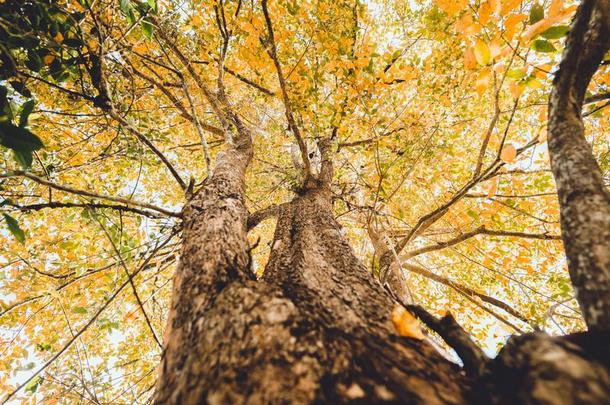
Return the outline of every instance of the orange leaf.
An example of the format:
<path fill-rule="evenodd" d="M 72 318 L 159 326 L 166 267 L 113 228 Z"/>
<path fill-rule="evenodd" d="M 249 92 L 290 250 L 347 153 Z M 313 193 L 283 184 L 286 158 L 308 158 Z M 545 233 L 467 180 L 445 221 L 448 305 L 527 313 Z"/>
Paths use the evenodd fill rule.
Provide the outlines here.
<path fill-rule="evenodd" d="M 437 6 L 451 16 L 452 16 L 465 9 L 468 4 L 468 0 L 436 0 L 435 2 Z"/>
<path fill-rule="evenodd" d="M 422 333 L 419 321 L 409 312 L 401 306 L 396 306 L 392 312 L 391 317 L 392 322 L 396 330 L 400 336 L 415 338 L 415 339 L 422 340 L 424 337 L 423 333 Z"/>
<path fill-rule="evenodd" d="M 507 1 L 502 1 L 500 13 L 501 16 L 505 16 L 511 11 L 517 7 L 521 4 L 522 0 L 505 0 Z"/>
<path fill-rule="evenodd" d="M 506 163 L 513 163 L 517 155 L 517 151 L 515 147 L 511 144 L 506 144 L 503 148 L 500 155 L 500 159 Z"/>
<path fill-rule="evenodd" d="M 564 1 L 562 0 L 552 0 L 551 4 L 548 11 L 548 16 L 552 18 L 553 17 L 559 14 L 563 9 L 564 5 Z"/>
<path fill-rule="evenodd" d="M 526 20 L 527 16 L 524 14 L 514 14 L 507 17 L 504 23 L 505 29 L 504 35 L 508 41 L 512 40 L 516 32 L 517 24 Z"/>
<path fill-rule="evenodd" d="M 491 81 L 491 72 L 489 68 L 485 68 L 487 69 L 482 70 L 479 75 L 475 83 L 475 89 L 479 95 L 483 95 L 486 90 L 490 87 Z"/>
<path fill-rule="evenodd" d="M 489 21 L 489 18 L 492 10 L 490 4 L 486 1 L 481 4 L 478 11 L 479 17 L 479 21 L 482 25 L 486 25 Z"/>
<path fill-rule="evenodd" d="M 477 64 L 475 56 L 473 51 L 472 48 L 469 48 L 465 50 L 464 55 L 464 67 L 471 70 L 476 68 Z"/>
<path fill-rule="evenodd" d="M 498 181 L 493 181 L 490 186 L 488 190 L 487 195 L 488 197 L 492 197 L 496 194 L 498 187 Z"/>

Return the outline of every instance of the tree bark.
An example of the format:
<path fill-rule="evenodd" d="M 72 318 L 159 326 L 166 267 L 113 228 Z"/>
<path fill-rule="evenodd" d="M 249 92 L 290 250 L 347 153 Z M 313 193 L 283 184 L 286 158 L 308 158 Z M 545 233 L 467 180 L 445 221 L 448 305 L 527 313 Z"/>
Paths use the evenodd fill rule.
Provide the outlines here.
<path fill-rule="evenodd" d="M 585 138 L 581 113 L 586 90 L 605 53 L 610 49 L 610 0 L 584 0 L 580 6 L 568 37 L 560 68 L 556 75 L 549 103 L 549 124 L 548 139 L 551 167 L 555 178 L 560 205 L 562 234 L 571 280 L 586 323 L 590 330 L 610 329 L 610 195 L 603 182 L 601 171 Z"/>
<path fill-rule="evenodd" d="M 309 399 L 316 402 L 339 403 L 357 400 L 367 403 L 391 402 L 410 403 L 462 403 L 464 399 L 465 378 L 454 365 L 445 359 L 426 341 L 397 336 L 389 320 L 394 303 L 378 283 L 354 255 L 333 215 L 330 190 L 323 186 L 307 190 L 282 209 L 279 216 L 271 255 L 263 279 L 289 297 L 299 314 L 300 339 L 306 339 L 320 348 L 311 356 L 311 370 L 314 383 Z"/>
<path fill-rule="evenodd" d="M 207 179 L 204 185 L 183 208 L 183 245 L 180 263 L 174 276 L 172 299 L 164 340 L 164 350 L 159 374 L 156 403 L 197 403 L 201 397 L 202 358 L 209 350 L 208 341 L 204 337 L 209 336 L 210 326 L 204 323 L 210 311 L 222 290 L 234 280 L 242 281 L 252 278 L 247 230 L 248 213 L 245 204 L 245 172 L 252 156 L 252 140 L 250 132 L 236 117 L 230 114 L 228 104 L 225 99 L 226 113 L 236 126 L 237 134 L 226 151 L 219 154 L 213 174 Z"/>

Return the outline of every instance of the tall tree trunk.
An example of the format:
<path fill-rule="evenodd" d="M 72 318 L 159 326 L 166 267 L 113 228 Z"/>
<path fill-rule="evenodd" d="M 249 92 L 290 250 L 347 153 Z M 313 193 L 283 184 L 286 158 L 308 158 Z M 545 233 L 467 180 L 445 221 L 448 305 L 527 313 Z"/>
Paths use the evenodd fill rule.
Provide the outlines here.
<path fill-rule="evenodd" d="M 561 211 L 562 234 L 572 283 L 585 320 L 590 330 L 610 329 L 610 195 L 603 182 L 601 171 L 585 138 L 581 112 L 585 93 L 592 77 L 610 46 L 610 0 L 583 0 L 569 34 L 560 68 L 556 75 L 549 105 L 549 123 L 548 140 L 551 164 L 557 187 Z"/>
<path fill-rule="evenodd" d="M 209 344 L 206 338 L 211 326 L 204 324 L 208 314 L 224 287 L 234 280 L 245 280 L 251 277 L 249 246 L 247 239 L 247 222 L 248 214 L 245 204 L 245 171 L 252 157 L 252 142 L 250 132 L 239 121 L 235 121 L 239 133 L 226 151 L 219 154 L 213 174 L 206 180 L 205 184 L 183 208 L 183 244 L 180 264 L 174 276 L 172 299 L 164 340 L 164 351 L 159 375 L 156 399 L 157 403 L 196 403 L 201 396 L 202 365 L 200 359 L 209 351 Z"/>

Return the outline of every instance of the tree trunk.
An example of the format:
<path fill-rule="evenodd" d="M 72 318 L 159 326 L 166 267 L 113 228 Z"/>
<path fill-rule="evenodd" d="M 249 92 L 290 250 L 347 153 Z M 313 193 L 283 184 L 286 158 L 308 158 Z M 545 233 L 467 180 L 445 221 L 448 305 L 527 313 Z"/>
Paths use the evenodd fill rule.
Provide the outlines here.
<path fill-rule="evenodd" d="M 601 171 L 585 138 L 581 112 L 587 86 L 605 54 L 610 48 L 610 0 L 585 0 L 580 6 L 567 41 L 561 65 L 556 75 L 549 103 L 549 124 L 548 139 L 551 167 L 555 178 L 561 210 L 561 227 L 571 280 L 586 323 L 590 330 L 610 329 L 610 196 L 603 182 Z"/>
<path fill-rule="evenodd" d="M 308 403 L 391 403 L 436 404 L 490 403 L 591 404 L 605 403 L 610 394 L 610 376 L 606 365 L 594 359 L 607 357 L 608 334 L 583 342 L 534 334 L 512 339 L 496 361 L 487 363 L 482 376 L 466 376 L 457 365 L 445 360 L 427 341 L 397 336 L 388 318 L 394 303 L 353 254 L 332 214 L 330 190 L 316 187 L 281 207 L 271 255 L 263 280 L 255 281 L 247 277 L 247 256 L 224 254 L 235 240 L 225 227 L 216 228 L 221 236 L 212 240 L 194 231 L 199 226 L 191 224 L 185 233 L 187 243 L 174 294 L 174 304 L 156 402 L 165 404 Z M 195 223 L 209 224 L 210 218 L 194 208 Z M 209 192 L 201 195 L 219 203 L 215 193 Z M 244 228 L 232 229 L 235 234 L 245 234 Z M 235 242 L 235 252 L 243 246 Z M 205 271 L 191 272 L 197 266 Z M 212 218 L 222 216 L 217 210 Z M 229 214 L 230 222 L 238 217 Z"/>
<path fill-rule="evenodd" d="M 220 227 L 214 242 L 192 229 L 200 229 L 196 224 L 186 227 L 184 255 L 174 293 L 171 323 L 156 402 L 182 404 L 211 403 L 339 403 L 353 401 L 368 403 L 390 402 L 435 404 L 464 402 L 465 380 L 458 366 L 446 360 L 424 341 L 396 336 L 390 322 L 391 300 L 354 256 L 333 216 L 329 190 L 309 190 L 281 209 L 272 252 L 264 280 L 258 282 L 239 276 L 238 266 L 246 267 L 246 260 L 211 249 L 226 242 L 228 228 Z M 209 217 L 200 213 L 195 222 L 209 223 Z M 214 270 L 211 266 L 224 266 L 222 271 Z M 214 193 L 205 193 L 212 202 Z M 221 263 L 212 263 L 217 254 Z M 246 233 L 241 229 L 234 229 L 234 233 Z M 206 271 L 192 271 L 197 266 Z"/>
<path fill-rule="evenodd" d="M 245 204 L 245 171 L 251 159 L 252 147 L 250 132 L 237 121 L 238 135 L 227 151 L 219 154 L 214 172 L 202 187 L 187 204 L 183 210 L 183 243 L 181 260 L 174 277 L 172 299 L 164 340 L 164 350 L 159 375 L 156 403 L 197 403 L 202 394 L 201 378 L 203 374 L 201 359 L 209 352 L 210 346 L 207 339 L 213 329 L 205 322 L 224 288 L 236 280 L 243 281 L 253 277 L 250 268 L 249 244 L 247 238 L 247 222 L 248 214 Z"/>

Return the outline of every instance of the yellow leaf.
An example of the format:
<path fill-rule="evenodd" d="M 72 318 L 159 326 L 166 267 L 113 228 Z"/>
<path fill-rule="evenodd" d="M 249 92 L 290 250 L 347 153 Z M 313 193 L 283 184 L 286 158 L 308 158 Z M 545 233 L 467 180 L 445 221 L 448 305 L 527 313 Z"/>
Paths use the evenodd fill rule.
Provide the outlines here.
<path fill-rule="evenodd" d="M 422 340 L 424 337 L 423 333 L 422 333 L 419 321 L 408 311 L 401 306 L 396 306 L 392 312 L 391 317 L 392 322 L 396 330 L 400 336 L 415 338 L 415 339 Z"/>
<path fill-rule="evenodd" d="M 435 0 L 436 5 L 444 11 L 451 16 L 453 16 L 466 8 L 468 4 L 468 0 Z"/>
<path fill-rule="evenodd" d="M 491 55 L 490 50 L 487 44 L 481 39 L 477 39 L 474 48 L 474 54 L 477 62 L 481 65 L 486 66 L 490 64 L 491 60 Z"/>
<path fill-rule="evenodd" d="M 517 155 L 517 151 L 515 147 L 511 144 L 506 144 L 503 148 L 500 155 L 500 159 L 506 163 L 513 163 Z"/>
<path fill-rule="evenodd" d="M 43 63 L 46 65 L 48 65 L 52 63 L 55 58 L 53 55 L 47 55 L 43 57 Z"/>
<path fill-rule="evenodd" d="M 64 38 L 61 32 L 58 32 L 53 38 L 56 42 L 60 43 L 63 42 Z"/>

